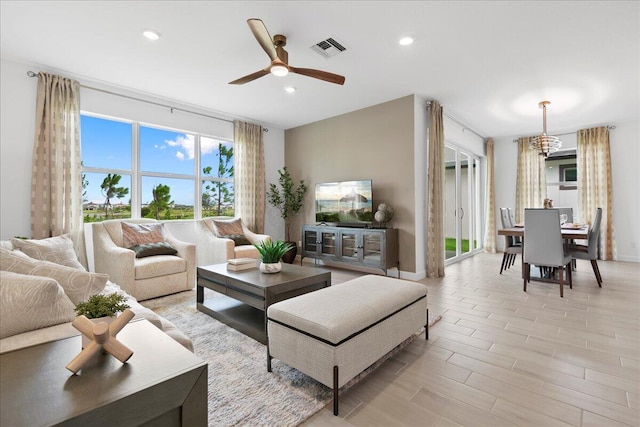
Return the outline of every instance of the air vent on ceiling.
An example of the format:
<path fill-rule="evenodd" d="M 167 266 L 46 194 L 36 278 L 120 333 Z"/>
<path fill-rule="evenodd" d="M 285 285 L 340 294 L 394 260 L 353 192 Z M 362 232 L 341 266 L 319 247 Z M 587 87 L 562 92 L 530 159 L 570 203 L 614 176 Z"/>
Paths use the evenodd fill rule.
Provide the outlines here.
<path fill-rule="evenodd" d="M 329 58 L 334 56 L 342 52 L 346 51 L 346 47 L 342 44 L 333 38 L 328 38 L 321 41 L 310 47 L 312 49 L 324 57 Z"/>

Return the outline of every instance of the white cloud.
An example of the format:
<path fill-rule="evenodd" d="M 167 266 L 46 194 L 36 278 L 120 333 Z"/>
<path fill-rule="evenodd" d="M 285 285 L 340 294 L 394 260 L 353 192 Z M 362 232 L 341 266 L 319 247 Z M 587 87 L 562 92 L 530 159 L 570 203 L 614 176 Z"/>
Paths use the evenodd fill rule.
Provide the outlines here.
<path fill-rule="evenodd" d="M 186 153 L 187 156 L 190 160 L 194 158 L 194 135 L 186 134 L 184 135 L 180 135 L 174 140 L 165 140 L 166 144 L 171 147 L 178 147 L 183 150 L 185 153 L 184 153 L 178 152 L 182 154 L 182 158 L 179 157 L 177 158 L 184 159 L 184 154 Z"/>
<path fill-rule="evenodd" d="M 178 151 L 176 152 L 176 156 L 180 161 L 184 160 L 185 156 L 182 152 Z"/>
<path fill-rule="evenodd" d="M 202 154 L 209 154 L 213 152 L 218 149 L 219 141 L 210 138 L 202 137 L 201 140 L 201 150 Z"/>

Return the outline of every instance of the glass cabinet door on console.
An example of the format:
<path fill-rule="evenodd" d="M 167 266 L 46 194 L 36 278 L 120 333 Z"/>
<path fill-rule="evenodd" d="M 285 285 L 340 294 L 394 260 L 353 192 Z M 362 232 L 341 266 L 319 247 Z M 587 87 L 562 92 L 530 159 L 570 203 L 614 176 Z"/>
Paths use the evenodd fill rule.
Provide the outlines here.
<path fill-rule="evenodd" d="M 321 242 L 320 253 L 324 255 L 331 255 L 336 256 L 336 248 L 337 244 L 336 233 L 332 231 L 323 231 L 319 234 L 321 234 L 322 238 Z"/>
<path fill-rule="evenodd" d="M 371 233 L 363 230 L 362 235 L 362 242 L 361 249 L 363 262 L 366 264 L 380 265 L 385 258 L 384 249 L 383 235 L 379 233 Z"/>
<path fill-rule="evenodd" d="M 308 256 L 312 256 L 319 253 L 318 249 L 320 244 L 318 237 L 319 232 L 314 229 L 306 229 L 308 230 L 303 230 L 303 234 L 302 238 L 303 244 L 302 243 L 303 249 L 303 253 Z"/>
<path fill-rule="evenodd" d="M 352 232 L 340 231 L 340 240 L 341 246 L 340 255 L 340 259 L 344 261 L 351 259 L 352 260 L 359 260 L 361 256 L 360 250 L 359 238 L 359 232 Z"/>

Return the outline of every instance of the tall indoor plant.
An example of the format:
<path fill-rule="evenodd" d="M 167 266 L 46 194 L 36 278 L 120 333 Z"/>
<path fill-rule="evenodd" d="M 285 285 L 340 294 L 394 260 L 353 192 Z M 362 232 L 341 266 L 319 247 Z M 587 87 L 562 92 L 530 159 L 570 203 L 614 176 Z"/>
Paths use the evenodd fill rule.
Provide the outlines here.
<path fill-rule="evenodd" d="M 269 189 L 267 193 L 267 201 L 279 210 L 282 217 L 285 223 L 285 239 L 286 243 L 291 243 L 293 247 L 283 258 L 284 262 L 293 263 L 297 252 L 297 243 L 290 241 L 290 221 L 292 216 L 298 214 L 303 205 L 304 195 L 307 189 L 303 179 L 298 183 L 297 188 L 286 166 L 282 170 L 278 170 L 279 176 L 279 187 L 273 183 L 269 183 Z"/>

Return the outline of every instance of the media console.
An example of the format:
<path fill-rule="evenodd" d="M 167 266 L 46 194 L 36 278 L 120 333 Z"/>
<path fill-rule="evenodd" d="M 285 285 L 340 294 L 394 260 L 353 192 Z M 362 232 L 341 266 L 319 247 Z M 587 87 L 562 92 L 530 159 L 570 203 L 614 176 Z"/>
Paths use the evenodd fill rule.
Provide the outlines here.
<path fill-rule="evenodd" d="M 389 268 L 399 268 L 398 229 L 392 229 L 359 228 L 315 225 L 303 225 L 302 230 L 302 247 L 301 260 L 306 257 L 348 265 L 366 267 L 381 270 L 386 276 Z"/>

